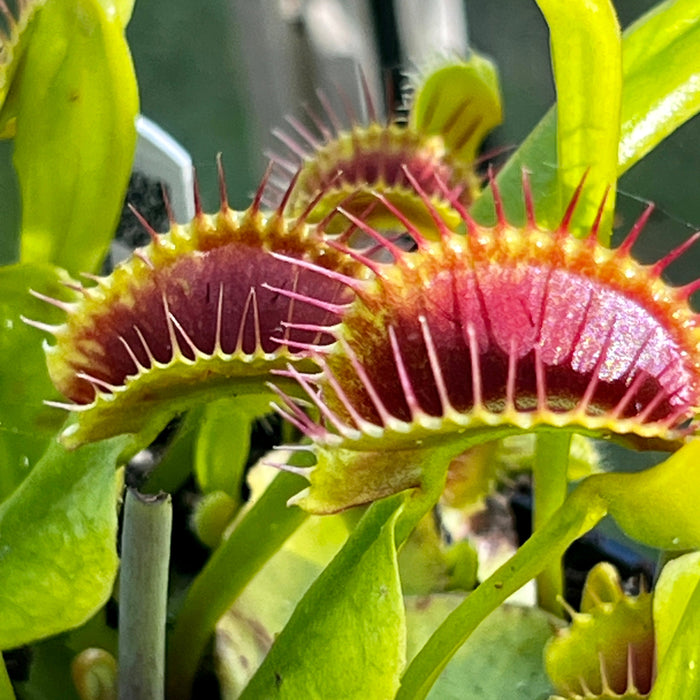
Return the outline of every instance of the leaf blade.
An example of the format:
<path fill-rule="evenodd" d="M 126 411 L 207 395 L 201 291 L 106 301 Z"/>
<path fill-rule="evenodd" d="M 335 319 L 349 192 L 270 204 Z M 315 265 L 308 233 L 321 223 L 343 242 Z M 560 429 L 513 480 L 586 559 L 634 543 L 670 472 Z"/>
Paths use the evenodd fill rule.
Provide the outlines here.
<path fill-rule="evenodd" d="M 116 546 L 117 524 L 117 499 L 120 480 L 114 468 L 125 441 L 122 437 L 69 452 L 54 441 L 29 476 L 0 508 L 0 649 L 13 648 L 78 626 L 90 617 L 105 603 L 111 592 L 118 565 Z"/>
<path fill-rule="evenodd" d="M 565 207 L 583 176 L 588 172 L 586 190 L 574 218 L 574 229 L 587 230 L 594 221 L 601 198 L 608 187 L 613 188 L 606 201 L 603 230 L 611 229 L 617 167 L 622 79 L 622 61 L 619 25 L 610 0 L 562 3 L 551 0 L 536 0 L 550 28 L 552 58 L 557 94 L 557 153 L 560 207 Z"/>
<path fill-rule="evenodd" d="M 402 512 L 403 497 L 397 496 L 376 503 L 369 509 L 343 549 L 319 577 L 301 601 L 260 668 L 240 698 L 359 697 L 378 700 L 394 696 L 405 657 L 405 622 L 393 530 Z"/>
<path fill-rule="evenodd" d="M 116 227 L 131 169 L 136 138 L 135 119 L 138 109 L 136 78 L 120 20 L 115 12 L 109 17 L 98 0 L 79 0 L 74 3 L 51 2 L 46 5 L 35 19 L 32 38 L 26 49 L 18 96 L 14 162 L 18 174 L 22 198 L 21 260 L 28 262 L 52 262 L 76 274 L 82 271 L 96 271 L 106 252 Z"/>
<path fill-rule="evenodd" d="M 194 472 L 202 492 L 206 494 L 216 491 L 223 491 L 240 505 L 241 499 L 241 488 L 251 443 L 251 433 L 255 419 L 269 412 L 269 397 L 252 395 L 220 399 L 208 404 L 204 407 L 196 442 L 194 457 Z"/>
<path fill-rule="evenodd" d="M 669 609 L 662 614 L 655 600 L 654 618 L 656 623 L 662 618 L 672 616 L 676 618 L 671 621 L 666 619 L 666 624 L 676 624 L 675 630 L 664 629 L 664 632 L 673 632 L 670 642 L 664 653 L 649 700 L 674 700 L 678 698 L 698 698 L 700 686 L 700 645 L 698 641 L 697 630 L 700 623 L 700 582 L 674 596 L 672 591 L 665 590 L 665 602 Z M 690 560 L 690 569 L 695 569 L 695 578 L 697 578 L 697 561 Z M 675 606 L 683 608 L 674 610 Z"/>
<path fill-rule="evenodd" d="M 502 122 L 502 104 L 497 69 L 493 62 L 472 50 L 468 59 L 449 62 L 431 73 L 416 86 L 415 98 L 409 115 L 411 126 L 420 133 L 428 135 L 441 135 L 450 154 L 463 163 L 473 166 L 478 147 L 488 133 Z"/>
<path fill-rule="evenodd" d="M 676 129 L 700 110 L 700 63 L 697 47 L 700 42 L 700 14 L 696 0 L 679 0 L 660 4 L 631 26 L 626 33 L 623 57 L 625 96 L 622 105 L 622 123 L 618 160 L 620 172 L 626 171 Z"/>
<path fill-rule="evenodd" d="M 694 29 L 698 14 L 695 0 L 668 0 L 642 17 L 625 31 L 622 42 L 624 74 L 622 92 L 621 143 L 625 144 L 626 157 L 619 160 L 617 173 L 620 177 L 633 163 L 634 158 L 639 159 L 675 129 L 700 111 L 700 104 L 692 77 L 700 73 L 700 52 L 683 49 L 687 63 L 683 73 L 688 79 L 679 85 L 674 82 L 671 66 L 667 68 L 659 58 L 661 49 L 657 44 L 644 45 L 642 32 L 667 32 L 669 26 L 680 28 L 676 41 L 683 41 L 683 46 L 697 46 Z M 548 215 L 557 196 L 557 175 L 555 169 L 546 165 L 556 162 L 556 108 L 551 108 L 501 170 L 497 178 L 507 217 L 514 224 L 522 223 L 526 217 L 521 189 L 522 169 L 529 170 L 538 220 L 548 224 Z M 635 136 L 634 126 L 643 120 L 649 109 L 649 101 L 659 104 L 668 104 L 680 91 L 686 91 L 694 96 L 691 104 L 672 119 L 668 113 L 655 124 L 653 136 L 644 143 Z M 648 96 L 643 103 L 637 101 L 637 95 L 629 76 L 638 72 L 643 77 L 643 62 L 657 60 L 659 72 L 655 85 L 657 93 Z M 489 190 L 485 190 L 470 210 L 478 220 L 487 220 L 492 216 L 493 198 Z"/>

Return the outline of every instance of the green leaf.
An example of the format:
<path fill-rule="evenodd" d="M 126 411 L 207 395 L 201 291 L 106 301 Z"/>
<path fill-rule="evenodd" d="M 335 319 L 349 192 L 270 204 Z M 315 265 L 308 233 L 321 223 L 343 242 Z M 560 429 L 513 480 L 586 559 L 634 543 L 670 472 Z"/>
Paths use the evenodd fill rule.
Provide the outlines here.
<path fill-rule="evenodd" d="M 265 565 L 217 624 L 214 640 L 217 663 L 217 674 L 222 687 L 222 695 L 225 699 L 238 697 L 263 660 L 275 638 L 279 635 L 306 591 L 344 544 L 348 536 L 348 523 L 344 514 L 332 516 L 310 516 Z"/>
<path fill-rule="evenodd" d="M 202 419 L 196 439 L 194 454 L 194 471 L 197 481 L 204 496 L 197 505 L 193 520 L 194 529 L 202 542 L 212 548 L 217 546 L 225 529 L 242 503 L 242 484 L 250 450 L 251 432 L 256 417 L 269 412 L 269 397 L 251 395 L 220 399 L 204 406 Z"/>
<path fill-rule="evenodd" d="M 468 60 L 450 62 L 430 72 L 415 88 L 415 96 L 410 115 L 411 124 L 419 133 L 442 136 L 449 153 L 464 163 L 473 166 L 477 150 L 486 135 L 502 122 L 502 108 L 497 69 L 490 60 L 472 51 Z"/>
<path fill-rule="evenodd" d="M 394 535 L 394 528 L 402 509 L 403 497 L 397 496 L 373 504 L 360 522 L 343 549 L 317 579 L 299 604 L 258 671 L 240 698 L 297 698 L 308 697 L 387 699 L 394 697 L 405 658 L 405 630 L 404 609 L 399 580 Z"/>
<path fill-rule="evenodd" d="M 161 491 L 173 493 L 180 489 L 192 472 L 197 433 L 205 407 L 201 405 L 193 408 L 184 415 L 175 429 L 155 469 L 150 473 L 146 482 L 140 489 L 142 493 L 157 493 Z"/>
<path fill-rule="evenodd" d="M 448 615 L 412 660 L 404 673 L 396 700 L 421 700 L 427 697 L 430 690 L 452 657 L 478 626 L 511 595 L 540 572 L 551 562 L 559 559 L 570 544 L 597 524 L 607 512 L 607 505 L 589 485 L 593 477 L 588 477 L 568 497 L 562 507 L 520 547 L 514 555 L 483 582 Z"/>
<path fill-rule="evenodd" d="M 700 552 L 692 552 L 670 561 L 663 567 L 654 589 L 653 610 L 657 660 L 658 667 L 662 668 L 668 651 L 671 647 L 676 632 L 681 621 L 688 610 L 688 604 L 696 587 L 700 584 Z"/>
<path fill-rule="evenodd" d="M 196 504 L 191 520 L 191 526 L 202 543 L 213 550 L 219 545 L 226 530 L 232 521 L 240 505 L 240 499 L 233 499 L 223 491 L 212 491 L 202 496 Z"/>
<path fill-rule="evenodd" d="M 542 650 L 552 631 L 551 618 L 541 610 L 534 608 L 524 608 L 505 605 L 494 611 L 457 652 L 436 682 L 428 696 L 434 700 L 492 700 L 496 698 L 514 698 L 531 699 L 540 697 L 551 690 L 543 665 Z M 437 626 L 461 601 L 463 597 L 452 593 L 406 598 L 407 630 L 408 637 L 407 652 L 409 659 L 419 650 Z"/>
<path fill-rule="evenodd" d="M 700 68 L 700 54 L 697 50 L 700 19 L 696 0 L 668 0 L 643 16 L 624 32 L 622 45 L 623 71 L 620 142 L 617 175 L 621 175 L 670 133 L 700 110 L 700 84 L 697 79 Z M 557 201 L 557 173 L 555 168 L 547 165 L 556 163 L 556 111 L 553 107 L 543 118 L 500 172 L 497 181 L 502 194 L 507 217 L 513 224 L 524 221 L 524 208 L 521 187 L 522 169 L 532 172 L 531 180 L 538 220 L 551 223 L 553 201 Z M 486 222 L 492 216 L 493 200 L 490 192 L 486 190 L 472 208 L 473 216 Z"/>
<path fill-rule="evenodd" d="M 404 432 L 391 435 L 387 440 L 370 438 L 364 443 L 349 440 L 341 446 L 313 445 L 313 451 L 317 464 L 306 472 L 310 484 L 289 502 L 313 513 L 334 513 L 356 505 L 366 504 L 406 489 L 422 487 L 427 483 L 435 483 L 435 478 L 443 484 L 448 467 L 453 459 L 471 447 L 519 432 L 513 425 L 483 426 L 467 431 L 456 431 L 446 440 L 430 442 L 419 437 L 409 440 Z M 398 441 L 400 448 L 395 448 Z"/>
<path fill-rule="evenodd" d="M 105 12 L 110 19 L 116 15 L 121 23 L 121 27 L 126 27 L 131 17 L 133 10 L 135 0 L 99 0 Z"/>
<path fill-rule="evenodd" d="M 0 653 L 0 696 L 6 700 L 14 700 L 15 696 L 14 692 L 13 685 L 8 675 L 4 660 Z"/>
<path fill-rule="evenodd" d="M 75 656 L 75 652 L 66 645 L 66 640 L 64 634 L 32 645 L 28 679 L 15 684 L 19 697 L 25 700 L 53 700 L 59 696 L 62 700 L 86 700 L 78 695 L 72 680 L 70 672 L 71 663 Z"/>
<path fill-rule="evenodd" d="M 649 546 L 676 551 L 700 547 L 700 520 L 697 516 L 697 504 L 700 500 L 700 440 L 693 440 L 685 445 L 665 461 L 649 469 L 634 473 L 611 473 L 595 475 L 588 479 L 589 484 L 608 504 L 609 513 L 629 536 Z"/>
<path fill-rule="evenodd" d="M 55 0 L 47 3 L 35 20 L 31 39 L 24 54 L 22 75 L 17 79 L 17 124 L 14 159 L 22 197 L 22 226 L 21 259 L 28 262 L 52 262 L 76 274 L 82 271 L 96 271 L 106 252 L 117 225 L 131 169 L 136 136 L 134 120 L 138 110 L 136 81 L 120 18 L 115 14 L 108 16 L 99 0 L 80 0 L 61 2 Z"/>
<path fill-rule="evenodd" d="M 25 700 L 54 700 L 58 697 L 62 700 L 86 700 L 96 698 L 107 700 L 109 696 L 78 694 L 74 681 L 75 677 L 84 689 L 88 686 L 104 688 L 117 652 L 118 636 L 117 630 L 107 624 L 104 607 L 85 624 L 75 630 L 34 643 L 31 647 L 31 661 L 28 680 L 15 683 L 18 694 Z"/>
<path fill-rule="evenodd" d="M 583 175 L 588 172 L 586 188 L 572 222 L 572 230 L 586 232 L 595 219 L 599 204 L 607 188 L 612 188 L 606 201 L 603 228 L 608 236 L 611 229 L 617 168 L 617 153 L 620 129 L 620 111 L 622 80 L 622 66 L 620 32 L 614 9 L 610 0 L 578 0 L 566 2 L 555 0 L 536 0 L 549 26 L 553 66 L 557 93 L 557 155 L 560 203 L 557 209 L 545 213 L 552 224 L 561 217 Z"/>
<path fill-rule="evenodd" d="M 29 288 L 59 299 L 65 291 L 61 284 L 64 277 L 59 270 L 47 265 L 19 265 L 0 268 L 0 363 L 3 369 L 0 373 L 0 503 L 8 496 L 26 476 L 45 450 L 49 440 L 55 435 L 65 418 L 64 412 L 45 406 L 43 400 L 58 397 L 48 376 L 42 344 L 44 333 L 24 323 L 22 317 L 51 323 L 59 321 L 62 315 L 59 310 L 29 295 Z"/>
<path fill-rule="evenodd" d="M 525 221 L 525 208 L 522 187 L 523 170 L 528 172 L 537 220 L 542 225 L 549 224 L 552 213 L 560 209 L 556 163 L 556 109 L 552 107 L 499 172 L 496 182 L 500 191 L 507 220 L 514 225 L 522 225 Z M 494 204 L 491 188 L 485 188 L 480 196 L 474 203 L 470 212 L 477 220 L 486 224 L 494 223 Z"/>
<path fill-rule="evenodd" d="M 618 160 L 620 173 L 626 171 L 676 129 L 700 110 L 700 53 L 697 48 L 700 43 L 700 10 L 697 0 L 668 0 L 657 6 L 629 27 L 625 33 L 623 58 L 624 74 L 624 98 L 622 104 L 622 127 Z"/>
<path fill-rule="evenodd" d="M 568 492 L 568 464 L 571 447 L 571 434 L 567 430 L 557 432 L 542 432 L 537 435 L 533 465 L 533 527 L 535 531 L 543 527 L 564 502 Z M 561 615 L 561 601 L 564 592 L 563 569 L 560 561 L 552 561 L 537 577 L 537 602 L 540 607 L 554 614 Z"/>
<path fill-rule="evenodd" d="M 675 700 L 679 698 L 694 700 L 700 697 L 700 643 L 697 632 L 700 627 L 700 573 L 697 553 L 682 558 L 667 571 L 669 564 L 664 569 L 659 580 L 660 592 L 655 594 L 654 609 L 654 621 L 661 635 L 659 641 L 659 670 L 649 700 Z"/>
<path fill-rule="evenodd" d="M 14 17 L 14 22 L 5 21 L 9 34 L 3 36 L 2 41 L 3 60 L 0 64 L 0 138 L 6 138 L 14 134 L 14 119 L 15 115 L 14 104 L 10 106 L 11 99 L 7 101 L 8 109 L 5 109 L 6 99 L 10 96 L 14 78 L 21 63 L 21 59 L 32 33 L 32 21 L 36 13 L 48 0 L 28 0 L 27 2 L 15 3 L 17 11 L 3 10 L 3 17 Z"/>
<path fill-rule="evenodd" d="M 16 491 L 0 507 L 0 649 L 7 649 L 67 630 L 83 623 L 105 603 L 111 592 L 118 565 L 116 549 L 117 519 L 117 502 L 120 480 L 114 466 L 125 441 L 122 437 L 69 452 L 57 443 L 52 443 L 44 456 Z"/>
<path fill-rule="evenodd" d="M 256 397 L 252 395 L 221 399 L 209 404 L 205 408 L 196 443 L 195 456 L 195 473 L 199 486 L 204 494 L 221 490 L 239 503 L 241 498 L 241 484 L 250 448 L 250 437 L 253 424 L 256 418 L 270 412 L 269 396 Z"/>
<path fill-rule="evenodd" d="M 468 540 L 461 540 L 448 548 L 445 544 L 434 514 L 432 510 L 421 519 L 414 530 L 404 543 L 399 554 L 399 564 L 402 589 L 405 595 L 426 595 L 454 589 L 471 590 L 477 585 L 478 553 Z"/>

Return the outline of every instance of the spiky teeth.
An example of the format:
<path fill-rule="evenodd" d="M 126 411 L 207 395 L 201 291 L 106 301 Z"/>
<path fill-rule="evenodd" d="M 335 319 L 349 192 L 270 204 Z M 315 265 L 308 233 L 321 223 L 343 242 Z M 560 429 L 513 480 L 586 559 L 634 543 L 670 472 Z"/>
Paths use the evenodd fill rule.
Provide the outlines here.
<path fill-rule="evenodd" d="M 652 595 L 644 590 L 635 597 L 624 593 L 618 574 L 612 565 L 604 563 L 598 565 L 590 572 L 585 585 L 581 612 L 570 610 L 572 621 L 569 627 L 559 631 L 545 648 L 545 664 L 548 674 L 560 696 L 572 700 L 617 699 L 640 700 L 649 696 L 655 673 L 655 646 L 652 611 Z"/>
<path fill-rule="evenodd" d="M 629 252 L 642 227 L 644 217 L 621 246 L 613 251 L 598 244 L 594 231 L 586 240 L 574 237 L 566 227 L 574 202 L 557 232 L 541 231 L 535 224 L 532 210 L 526 227 L 513 227 L 502 216 L 492 229 L 475 224 L 461 208 L 468 234 L 464 236 L 442 228 L 439 242 L 417 237 L 417 251 L 393 251 L 396 258 L 390 265 L 367 260 L 374 277 L 358 290 L 332 330 L 335 342 L 318 350 L 320 371 L 299 385 L 320 408 L 324 423 L 298 420 L 301 428 L 317 441 L 339 445 L 350 451 L 406 450 L 418 445 L 475 440 L 475 434 L 506 428 L 522 430 L 564 428 L 590 435 L 625 435 L 640 443 L 657 446 L 677 441 L 700 403 L 700 333 L 697 316 L 687 302 L 696 284 L 673 288 L 664 282 L 660 273 L 687 245 L 651 265 L 640 265 Z"/>
<path fill-rule="evenodd" d="M 189 225 L 172 224 L 171 231 L 160 236 L 151 230 L 152 242 L 114 270 L 109 277 L 92 277 L 93 286 L 71 284 L 76 301 L 67 303 L 44 299 L 66 311 L 66 321 L 56 328 L 33 322 L 53 335 L 56 343 L 47 346 L 47 361 L 54 384 L 72 403 L 65 406 L 80 413 L 78 430 L 66 439 L 72 445 L 124 432 L 138 432 L 152 416 L 162 421 L 193 403 L 221 392 L 273 394 L 264 386 L 271 368 L 299 362 L 306 372 L 316 366 L 305 356 L 335 339 L 326 332 L 350 300 L 349 281 L 368 276 L 367 268 L 348 255 L 324 245 L 321 231 L 300 219 L 285 219 L 279 211 L 266 216 L 259 210 L 259 195 L 249 210 L 240 214 L 229 209 L 224 196 L 221 211 L 210 217 L 200 211 Z M 289 266 L 294 259 L 313 261 L 314 267 Z M 294 297 L 314 297 L 315 304 L 300 304 Z"/>
<path fill-rule="evenodd" d="M 272 156 L 283 175 L 279 187 L 284 191 L 291 175 L 298 177 L 289 201 L 289 211 L 296 214 L 307 211 L 311 220 L 332 219 L 329 230 L 338 225 L 344 228 L 343 219 L 334 212 L 338 205 L 356 215 L 365 212 L 368 223 L 390 230 L 396 225 L 395 210 L 399 210 L 427 235 L 436 233 L 434 224 L 406 174 L 417 180 L 435 208 L 453 225 L 459 223 L 448 205 L 453 198 L 468 205 L 479 192 L 481 184 L 475 168 L 477 151 L 485 136 L 502 120 L 502 110 L 496 68 L 489 60 L 472 51 L 469 60 L 442 60 L 440 67 L 414 82 L 414 98 L 409 107 L 407 119 L 381 119 L 364 76 L 360 73 L 360 91 L 366 122 L 359 121 L 347 99 L 341 94 L 345 115 L 340 115 L 324 92 L 319 92 L 320 113 L 307 108 L 309 126 L 292 117 L 286 117 L 291 131 L 278 129 L 273 132 L 287 154 Z M 327 188 L 327 194 L 314 201 L 319 188 Z M 382 193 L 383 199 L 372 200 L 372 192 Z M 444 188 L 437 187 L 438 180 L 446 184 Z"/>
<path fill-rule="evenodd" d="M 293 133 L 278 129 L 273 132 L 288 153 L 284 155 L 270 154 L 283 176 L 276 182 L 272 182 L 266 193 L 271 201 L 280 201 L 275 189 L 291 191 L 285 211 L 294 216 L 303 215 L 316 222 L 324 221 L 327 232 L 346 230 L 347 222 L 338 210 L 338 206 L 355 215 L 362 215 L 375 226 L 390 230 L 396 227 L 396 209 L 428 235 L 435 232 L 434 222 L 407 177 L 407 172 L 419 182 L 430 198 L 431 204 L 451 223 L 456 225 L 457 221 L 449 200 L 454 198 L 468 204 L 479 191 L 480 185 L 472 158 L 467 162 L 453 156 L 440 134 L 428 134 L 406 124 L 379 121 L 365 82 L 362 81 L 364 101 L 371 121 L 361 125 L 350 111 L 347 116 L 351 126 L 343 127 L 343 121 L 324 94 L 319 94 L 323 117 L 309 110 L 310 128 L 295 118 L 286 118 Z M 383 197 L 376 199 L 373 193 L 380 193 Z M 444 184 L 443 189 L 436 184 L 438 180 Z M 322 197 L 317 196 L 318 191 L 325 191 Z M 290 186 L 292 176 L 296 181 Z"/>

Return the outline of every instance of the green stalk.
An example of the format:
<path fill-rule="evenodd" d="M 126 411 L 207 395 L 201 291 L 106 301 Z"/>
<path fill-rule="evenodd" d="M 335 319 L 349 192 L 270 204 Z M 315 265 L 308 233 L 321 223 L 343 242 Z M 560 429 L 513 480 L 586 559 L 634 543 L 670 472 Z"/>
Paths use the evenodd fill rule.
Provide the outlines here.
<path fill-rule="evenodd" d="M 122 542 L 122 558 L 119 588 L 119 645 L 118 700 L 156 700 L 164 697 L 165 632 L 172 513 L 171 500 L 169 494 L 143 495 L 133 489 L 129 489 L 126 496 Z"/>
<path fill-rule="evenodd" d="M 268 560 L 309 515 L 299 508 L 286 506 L 287 500 L 307 484 L 306 480 L 294 474 L 281 472 L 228 537 L 217 549 L 191 586 L 177 620 L 170 642 L 168 661 L 168 698 L 173 700 L 189 698 L 192 684 L 203 651 L 219 619 L 228 610 L 245 587 Z"/>
<path fill-rule="evenodd" d="M 507 598 L 539 573 L 551 561 L 558 560 L 573 541 L 592 528 L 607 513 L 607 503 L 595 492 L 595 485 L 584 481 L 569 497 L 564 504 L 545 525 L 533 534 L 519 549 L 514 556 L 477 588 L 446 618 L 411 662 L 403 676 L 396 700 L 421 700 L 426 697 L 430 689 L 454 654 L 481 622 Z"/>
<path fill-rule="evenodd" d="M 551 224 L 557 224 L 581 179 L 587 173 L 587 182 L 571 224 L 571 230 L 585 235 L 595 220 L 603 194 L 607 191 L 601 226 L 601 236 L 609 240 L 614 209 L 618 156 L 622 83 L 622 46 L 618 20 L 611 0 L 588 0 L 584 1 L 536 0 L 549 26 L 552 62 L 557 95 L 557 174 L 560 208 Z"/>
<path fill-rule="evenodd" d="M 571 433 L 565 431 L 537 433 L 533 470 L 533 494 L 534 498 L 533 531 L 539 531 L 566 500 L 568 483 L 567 476 L 571 438 Z M 537 600 L 540 607 L 552 613 L 560 616 L 562 611 L 559 599 L 563 594 L 563 578 L 562 563 L 560 559 L 551 561 L 537 577 Z"/>
<path fill-rule="evenodd" d="M 6 667 L 1 651 L 0 654 L 0 699 L 5 700 L 15 700 L 15 694 Z"/>
<path fill-rule="evenodd" d="M 451 460 L 454 456 L 454 447 L 449 445 L 429 451 L 422 464 L 423 473 L 420 488 L 412 489 L 407 496 L 402 512 L 395 526 L 395 541 L 398 550 L 416 527 L 419 521 L 429 512 L 433 509 L 444 491 L 448 468 Z"/>

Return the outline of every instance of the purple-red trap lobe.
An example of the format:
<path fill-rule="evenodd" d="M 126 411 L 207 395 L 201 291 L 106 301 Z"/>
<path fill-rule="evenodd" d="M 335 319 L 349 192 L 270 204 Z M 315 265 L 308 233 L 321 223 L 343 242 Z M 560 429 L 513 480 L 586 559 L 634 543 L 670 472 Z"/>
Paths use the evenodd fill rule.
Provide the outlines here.
<path fill-rule="evenodd" d="M 637 425 L 658 424 L 659 433 L 677 427 L 693 416 L 700 401 L 700 339 L 696 315 L 689 307 L 685 290 L 665 285 L 655 267 L 636 263 L 625 248 L 610 252 L 593 242 L 575 239 L 567 233 L 547 234 L 530 227 L 521 230 L 501 226 L 494 229 L 474 228 L 466 237 L 454 234 L 405 254 L 394 264 L 385 268 L 342 317 L 345 347 L 329 347 L 327 360 L 346 397 L 344 402 L 321 376 L 319 387 L 331 407 L 354 425 L 346 407 L 348 399 L 361 418 L 381 426 L 385 424 L 377 398 L 391 417 L 409 423 L 420 413 L 439 418 L 450 412 L 503 414 L 505 421 L 528 414 L 547 424 L 555 414 L 570 414 L 573 423 L 586 423 L 588 418 L 604 418 L 613 430 L 623 420 Z M 358 358 L 359 371 L 344 360 L 348 350 Z M 542 246 L 542 235 L 551 236 L 547 245 Z"/>
<path fill-rule="evenodd" d="M 270 254 L 270 249 L 294 257 L 317 258 L 321 253 L 321 243 L 302 225 L 288 225 L 279 220 L 259 221 L 260 231 L 249 219 L 236 223 L 231 216 L 222 214 L 211 221 L 201 215 L 189 229 L 160 238 L 98 284 L 57 333 L 57 345 L 49 360 L 55 382 L 63 393 L 75 403 L 91 403 L 95 398 L 97 385 L 106 391 L 157 365 L 167 365 L 176 360 L 194 362 L 214 355 L 245 363 L 247 357 L 266 355 L 294 356 L 297 352 L 297 344 L 312 343 L 323 345 L 333 339 L 326 334 L 293 328 L 286 324 L 332 325 L 337 319 L 326 309 L 298 302 L 265 286 L 270 285 L 332 303 L 347 301 L 350 293 L 343 284 L 300 267 L 293 267 Z M 360 266 L 336 251 L 323 250 L 322 265 L 356 269 Z"/>
<path fill-rule="evenodd" d="M 371 184 L 410 189 L 411 185 L 406 176 L 407 169 L 430 196 L 442 197 L 443 193 L 437 184 L 438 181 L 449 183 L 455 188 L 453 167 L 425 148 L 425 152 L 380 152 L 369 151 L 356 153 L 352 159 L 339 159 L 333 170 L 327 172 L 309 167 L 307 187 L 311 192 L 330 188 L 331 180 L 337 188 L 343 185 L 353 186 L 365 192 L 365 197 Z"/>
<path fill-rule="evenodd" d="M 382 124 L 373 122 L 365 126 L 355 124 L 346 130 L 335 128 L 319 134 L 319 139 L 308 139 L 300 133 L 301 143 L 279 131 L 275 133 L 290 152 L 291 160 L 273 155 L 279 169 L 284 174 L 282 183 L 271 183 L 266 190 L 266 198 L 276 202 L 281 199 L 274 191 L 280 188 L 285 194 L 284 210 L 294 215 L 304 214 L 311 221 L 322 221 L 328 217 L 327 230 L 338 234 L 346 225 L 348 221 L 335 210 L 338 205 L 348 212 L 369 217 L 375 225 L 385 229 L 394 229 L 396 221 L 387 202 L 373 197 L 373 192 L 382 192 L 390 204 L 395 205 L 418 226 L 432 227 L 433 223 L 413 185 L 414 180 L 444 213 L 451 212 L 447 199 L 457 198 L 464 203 L 470 203 L 479 191 L 480 183 L 472 163 L 462 163 L 449 151 L 440 137 L 421 134 L 409 126 L 396 123 Z"/>

